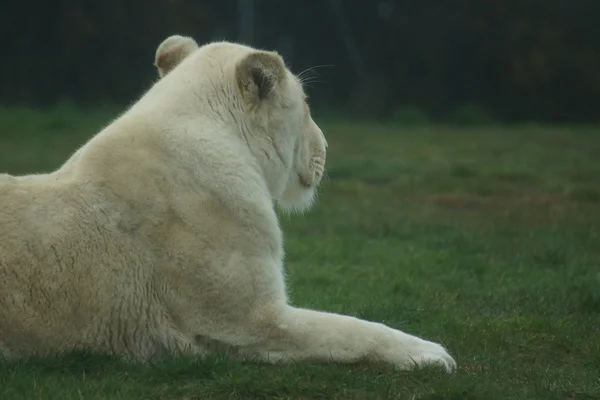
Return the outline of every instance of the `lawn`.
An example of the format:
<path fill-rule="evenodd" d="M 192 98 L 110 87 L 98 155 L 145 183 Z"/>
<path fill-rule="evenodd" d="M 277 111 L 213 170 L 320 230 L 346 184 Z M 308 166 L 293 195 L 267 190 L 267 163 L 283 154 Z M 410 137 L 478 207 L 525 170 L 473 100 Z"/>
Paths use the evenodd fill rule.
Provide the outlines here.
<path fill-rule="evenodd" d="M 296 305 L 343 313 L 381 322 L 445 345 L 458 362 L 458 371 L 449 375 L 435 368 L 404 372 L 371 369 L 365 366 L 323 365 L 260 366 L 244 364 L 216 355 L 206 360 L 175 359 L 148 366 L 131 365 L 106 357 L 76 354 L 66 357 L 0 365 L 0 399 L 483 399 L 600 399 L 600 129 L 592 127 L 550 127 L 538 126 L 467 128 L 432 126 L 412 127 L 351 121 L 325 121 L 320 123 L 329 141 L 328 172 L 315 209 L 303 216 L 280 216 L 286 233 L 287 271 L 291 299 Z M 58 167 L 73 151 L 116 114 L 109 110 L 89 112 L 60 109 L 46 113 L 17 110 L 0 110 L 0 172 L 21 173 L 46 171 Z"/>

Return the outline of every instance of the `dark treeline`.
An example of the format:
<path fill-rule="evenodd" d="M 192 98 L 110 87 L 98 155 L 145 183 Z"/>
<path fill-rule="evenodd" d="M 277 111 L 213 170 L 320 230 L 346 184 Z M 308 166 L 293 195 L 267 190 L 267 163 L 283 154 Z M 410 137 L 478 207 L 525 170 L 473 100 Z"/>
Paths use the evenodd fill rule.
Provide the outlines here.
<path fill-rule="evenodd" d="M 0 39 L 3 43 L 0 67 L 0 104 L 47 105 L 65 99 L 92 105 L 99 103 L 131 103 L 157 78 L 152 65 L 155 47 L 167 36 L 174 33 L 190 35 L 200 42 L 219 39 L 242 40 L 259 47 L 280 50 L 295 73 L 316 65 L 309 91 L 315 106 L 330 107 L 388 117 L 407 107 L 417 108 L 439 118 L 466 104 L 477 105 L 502 120 L 587 121 L 600 119 L 600 0 L 594 0 L 304 0 L 256 0 L 243 2 L 232 0 L 38 0 L 24 1 L 4 0 L 0 6 Z"/>

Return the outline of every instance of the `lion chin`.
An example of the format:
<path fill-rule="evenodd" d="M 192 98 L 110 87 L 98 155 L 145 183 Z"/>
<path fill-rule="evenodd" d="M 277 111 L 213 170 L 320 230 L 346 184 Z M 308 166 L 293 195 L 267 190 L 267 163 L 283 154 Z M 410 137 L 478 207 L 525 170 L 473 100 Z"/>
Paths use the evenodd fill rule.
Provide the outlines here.
<path fill-rule="evenodd" d="M 162 355 L 190 353 L 201 357 L 218 348 L 241 360 L 264 362 L 383 362 L 402 369 L 435 362 L 452 371 L 456 363 L 442 346 L 378 323 L 337 314 L 295 307 L 288 303 L 283 272 L 283 238 L 274 206 L 303 212 L 312 206 L 325 171 L 327 140 L 312 118 L 301 83 L 277 53 L 228 42 L 215 42 L 200 46 L 191 38 L 175 35 L 163 40 L 154 56 L 159 78 L 136 103 L 77 150 L 60 168 L 50 173 L 22 176 L 0 175 L 0 355 L 18 360 L 32 355 L 65 353 L 76 349 L 113 354 L 143 362 Z"/>

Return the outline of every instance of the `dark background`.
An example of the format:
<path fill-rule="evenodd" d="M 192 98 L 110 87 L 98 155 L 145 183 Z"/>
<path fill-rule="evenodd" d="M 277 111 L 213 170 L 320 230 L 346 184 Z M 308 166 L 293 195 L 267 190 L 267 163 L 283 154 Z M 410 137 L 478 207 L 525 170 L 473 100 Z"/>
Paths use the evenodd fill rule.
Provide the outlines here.
<path fill-rule="evenodd" d="M 344 0 L 126 0 L 36 0 L 26 1 L 2 0 L 0 8 L 0 35 L 2 56 L 0 66 L 0 105 L 48 106 L 66 100 L 92 106 L 100 104 L 132 104 L 157 77 L 152 63 L 156 47 L 165 38 L 174 33 L 192 36 L 200 43 L 218 39 L 237 40 L 259 47 L 279 50 L 295 73 L 316 65 L 317 81 L 308 90 L 315 108 L 343 113 L 388 118 L 429 118 L 441 120 L 475 117 L 506 121 L 586 122 L 599 120 L 600 111 L 600 0 Z"/>

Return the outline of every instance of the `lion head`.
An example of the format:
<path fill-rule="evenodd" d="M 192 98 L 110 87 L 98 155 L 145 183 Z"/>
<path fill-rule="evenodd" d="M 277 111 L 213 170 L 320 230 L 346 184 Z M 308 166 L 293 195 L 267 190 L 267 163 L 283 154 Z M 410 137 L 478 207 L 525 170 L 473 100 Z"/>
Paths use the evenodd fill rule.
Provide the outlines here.
<path fill-rule="evenodd" d="M 273 200 L 283 209 L 302 211 L 307 209 L 313 204 L 316 190 L 322 179 L 325 169 L 327 142 L 321 130 L 313 120 L 301 82 L 286 66 L 281 56 L 275 52 L 260 50 L 244 45 L 227 42 L 215 42 L 200 46 L 191 38 L 177 35 L 173 35 L 164 40 L 157 48 L 155 62 L 160 77 L 167 80 L 171 75 L 195 73 L 203 74 L 203 85 L 197 86 L 190 85 L 189 90 L 195 91 L 195 98 L 203 107 L 207 105 L 240 138 L 246 142 L 261 169 Z"/>

